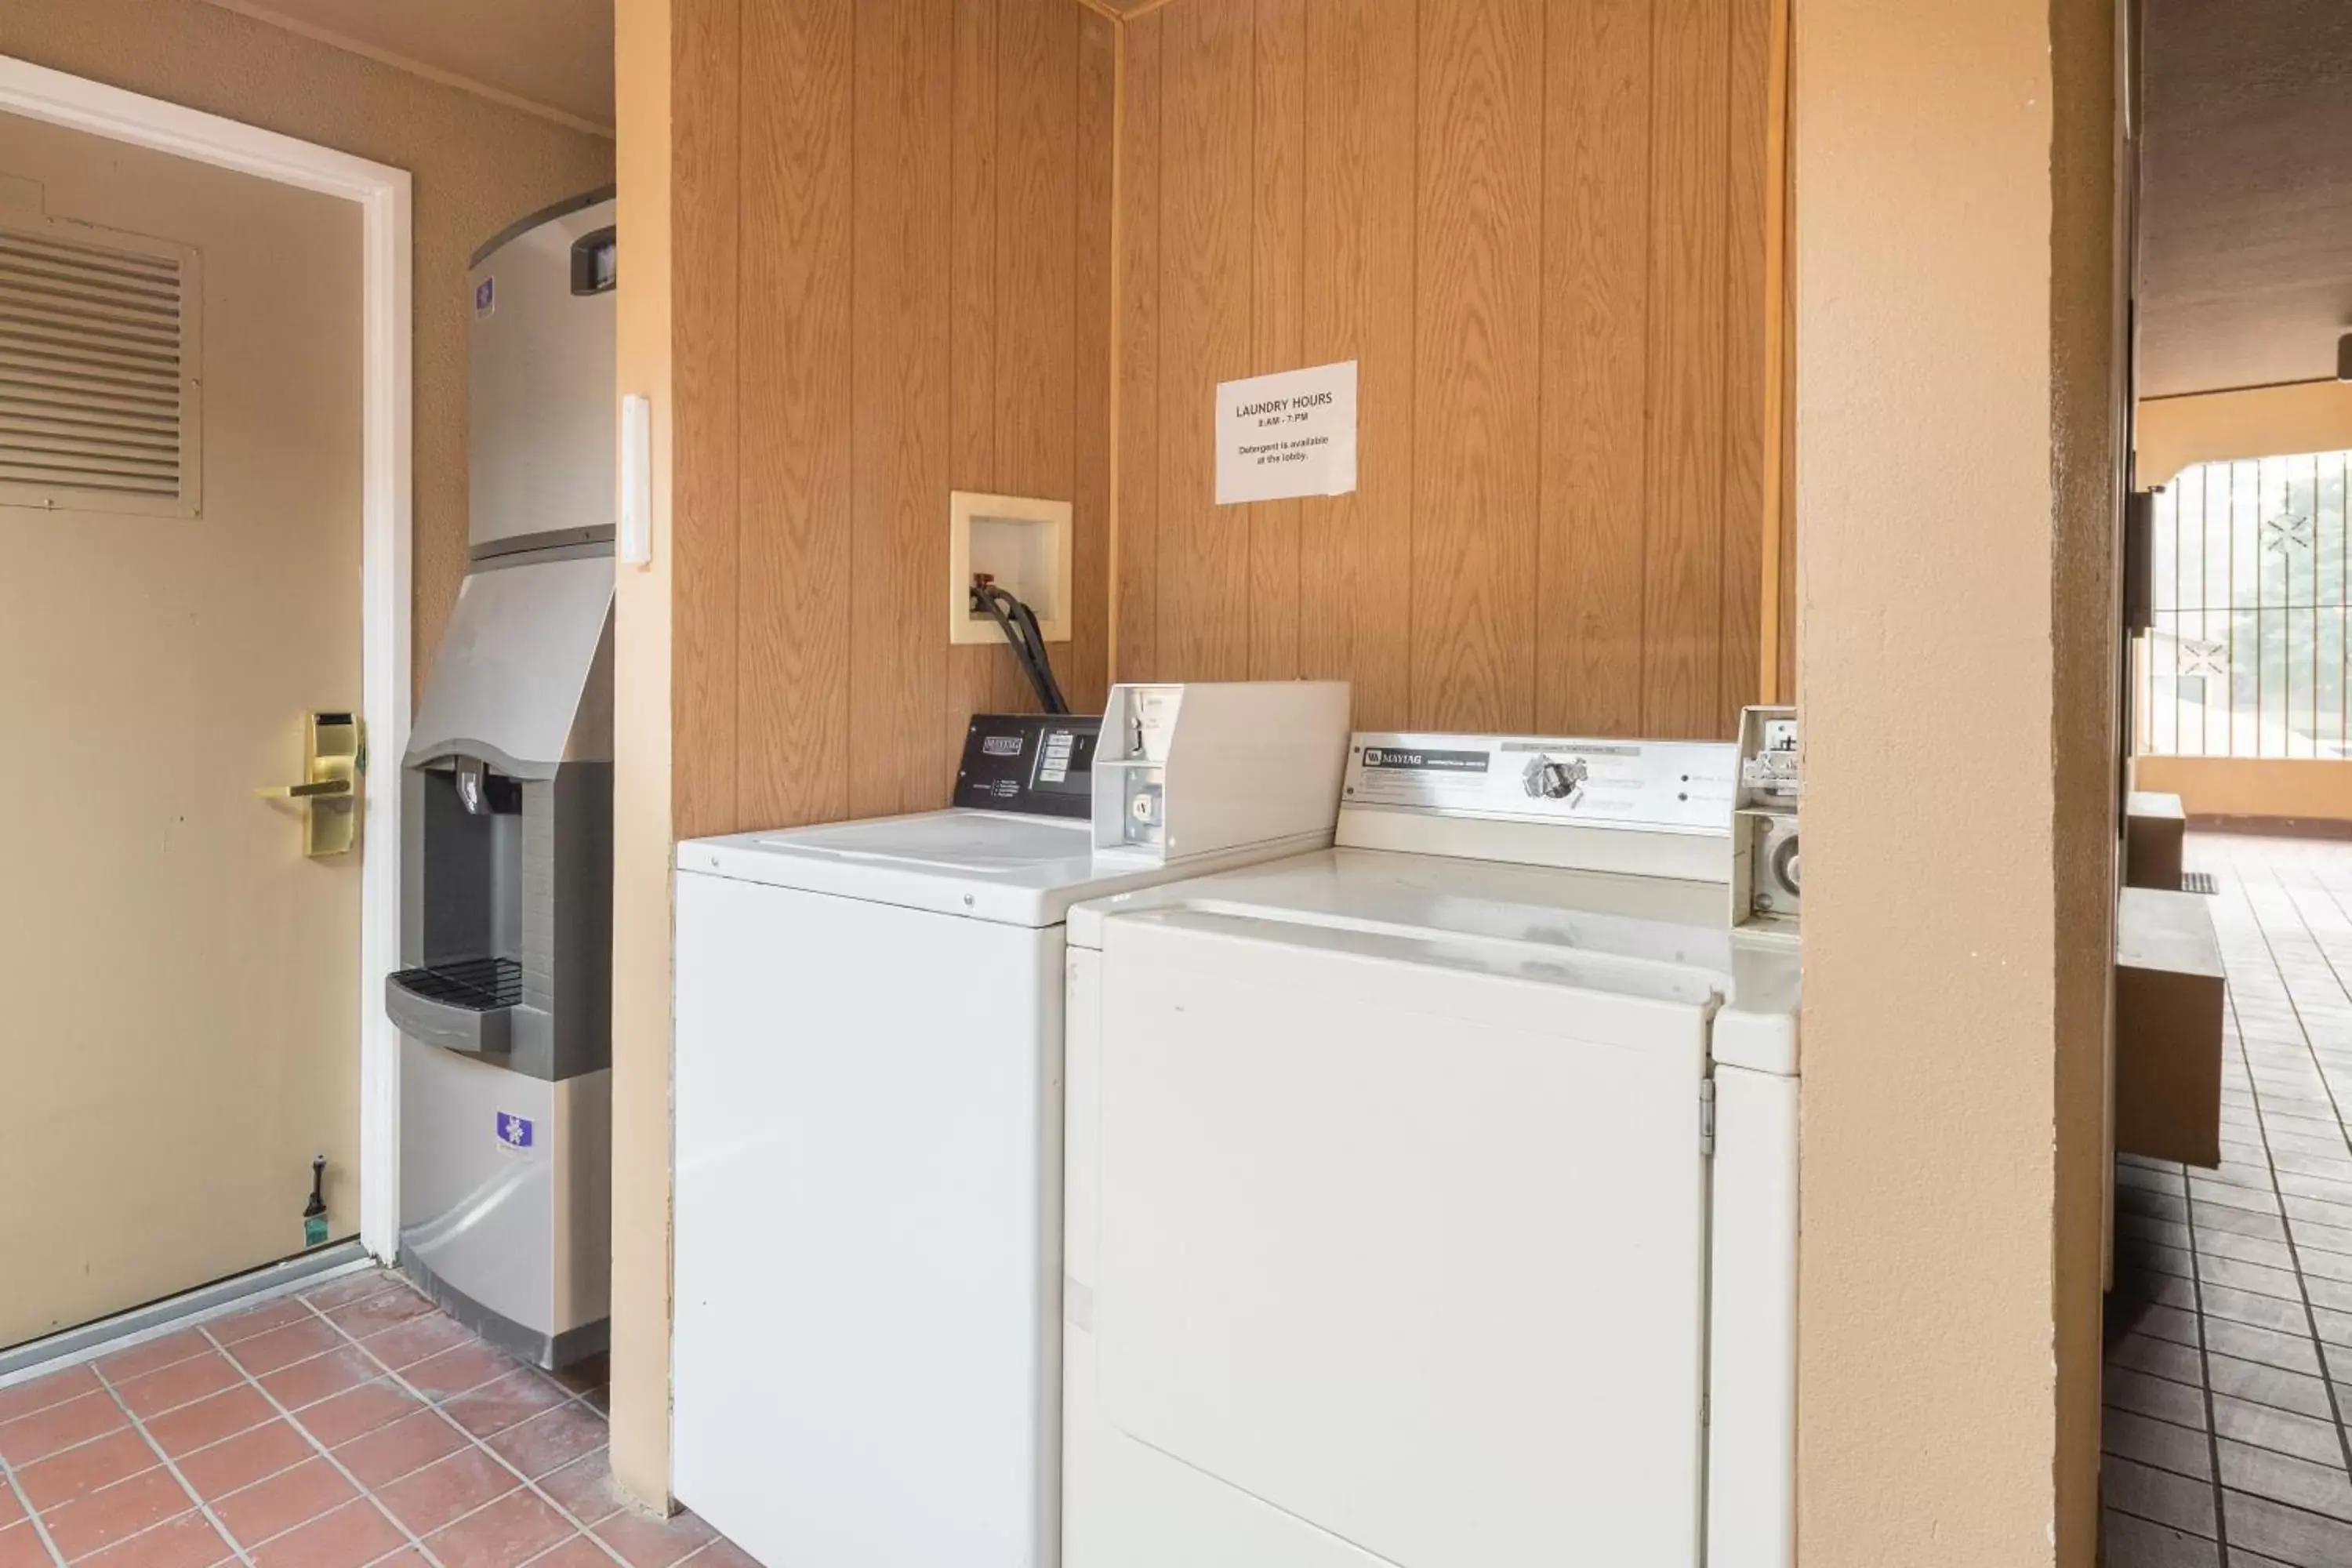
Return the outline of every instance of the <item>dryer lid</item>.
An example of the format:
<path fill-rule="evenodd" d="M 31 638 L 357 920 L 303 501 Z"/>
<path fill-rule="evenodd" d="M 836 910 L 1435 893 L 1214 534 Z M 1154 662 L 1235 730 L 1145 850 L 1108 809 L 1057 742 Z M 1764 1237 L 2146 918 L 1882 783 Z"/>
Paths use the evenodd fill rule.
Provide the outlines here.
<path fill-rule="evenodd" d="M 1373 956 L 1406 952 L 1427 966 L 1638 996 L 1721 999 L 1714 1031 L 1714 1060 L 1778 1074 L 1797 1073 L 1801 964 L 1797 950 L 1753 941 L 1727 928 L 1720 884 L 1648 875 L 1604 872 L 1388 850 L 1337 848 L 1091 900 L 1070 910 L 1069 941 L 1078 948 L 1104 948 L 1112 929 L 1146 923 L 1226 932 L 1240 939 L 1306 950 L 1356 950 Z"/>

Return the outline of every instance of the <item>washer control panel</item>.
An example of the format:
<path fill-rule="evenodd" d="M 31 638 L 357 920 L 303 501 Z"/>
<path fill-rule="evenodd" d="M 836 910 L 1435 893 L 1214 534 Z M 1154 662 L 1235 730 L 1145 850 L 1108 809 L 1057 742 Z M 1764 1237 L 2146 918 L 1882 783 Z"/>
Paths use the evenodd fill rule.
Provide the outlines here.
<path fill-rule="evenodd" d="M 980 715 L 971 719 L 952 798 L 955 806 L 1086 819 L 1091 813 L 1093 762 L 1102 721 L 1095 716 Z"/>

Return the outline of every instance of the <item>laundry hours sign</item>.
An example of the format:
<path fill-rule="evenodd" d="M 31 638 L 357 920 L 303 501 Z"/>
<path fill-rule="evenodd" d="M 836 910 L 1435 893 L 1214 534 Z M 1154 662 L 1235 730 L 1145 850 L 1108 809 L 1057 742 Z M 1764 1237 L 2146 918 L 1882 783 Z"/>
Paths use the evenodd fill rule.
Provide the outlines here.
<path fill-rule="evenodd" d="M 1217 389 L 1216 502 L 1221 505 L 1301 497 L 1340 495 L 1356 489 L 1358 366 L 1354 361 L 1222 383 Z"/>

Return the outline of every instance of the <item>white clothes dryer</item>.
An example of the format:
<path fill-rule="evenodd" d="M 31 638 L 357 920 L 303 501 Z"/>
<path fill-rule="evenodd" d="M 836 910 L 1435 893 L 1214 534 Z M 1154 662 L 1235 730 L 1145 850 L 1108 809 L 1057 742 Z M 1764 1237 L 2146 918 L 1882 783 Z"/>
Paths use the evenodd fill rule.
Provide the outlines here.
<path fill-rule="evenodd" d="M 1735 935 L 1727 914 L 1736 749 L 1728 745 L 1362 734 L 1352 742 L 1335 848 L 1084 903 L 1071 913 L 1067 1019 L 1065 1560 L 1069 1568 L 1786 1568 L 1792 1559 L 1799 968 L 1793 945 Z"/>

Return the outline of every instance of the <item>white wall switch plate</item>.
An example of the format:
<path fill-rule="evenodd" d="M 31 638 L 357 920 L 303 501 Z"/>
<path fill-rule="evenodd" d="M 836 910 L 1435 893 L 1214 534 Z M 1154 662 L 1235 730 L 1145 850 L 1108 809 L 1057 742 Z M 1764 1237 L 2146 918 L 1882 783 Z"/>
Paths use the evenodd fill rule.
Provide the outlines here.
<path fill-rule="evenodd" d="M 618 557 L 623 564 L 643 565 L 651 562 L 652 553 L 651 404 L 647 397 L 631 393 L 622 399 L 620 428 Z"/>

